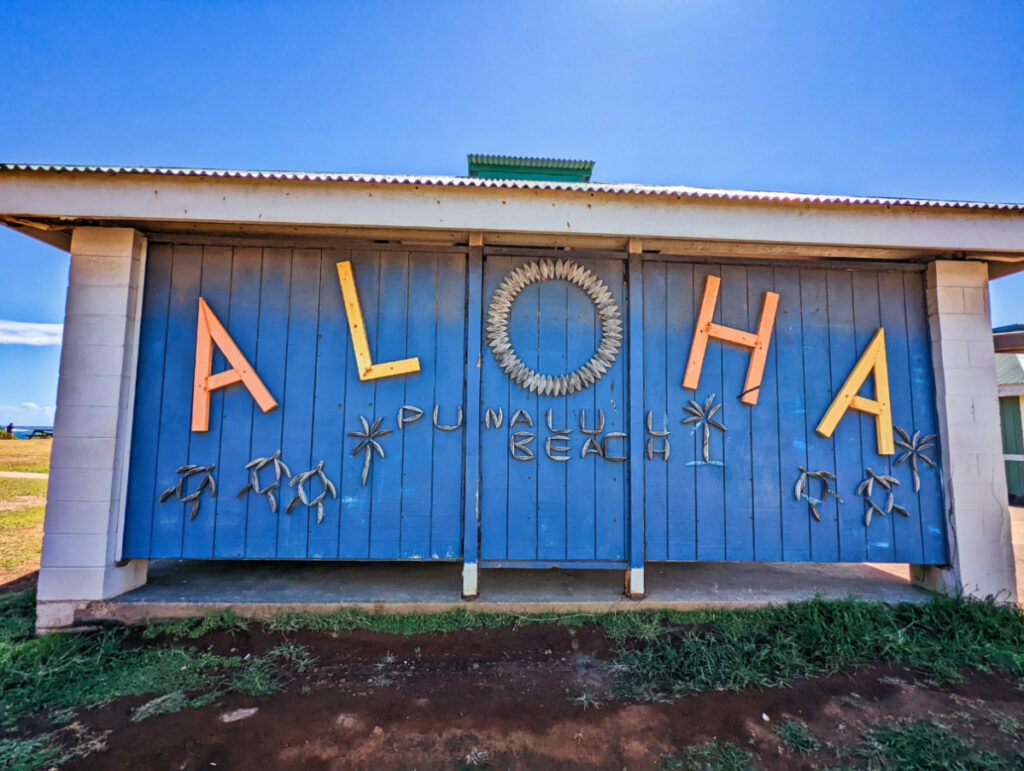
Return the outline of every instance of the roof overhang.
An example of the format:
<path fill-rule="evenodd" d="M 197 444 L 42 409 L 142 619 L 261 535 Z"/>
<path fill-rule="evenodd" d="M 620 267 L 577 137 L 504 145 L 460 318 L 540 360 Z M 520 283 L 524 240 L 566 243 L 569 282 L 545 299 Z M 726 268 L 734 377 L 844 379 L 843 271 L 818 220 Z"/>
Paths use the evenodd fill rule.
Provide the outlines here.
<path fill-rule="evenodd" d="M 61 248 L 68 248 L 67 233 L 76 225 L 132 226 L 149 233 L 191 233 L 291 235 L 308 234 L 383 236 L 389 234 L 432 242 L 465 243 L 469 233 L 486 233 L 486 243 L 623 247 L 629 238 L 642 238 L 645 251 L 730 256 L 924 260 L 941 256 L 988 261 L 993 278 L 1024 268 L 1024 207 L 1019 205 L 847 198 L 657 186 L 471 179 L 455 177 L 414 177 L 196 170 L 0 166 L 0 219 L 10 226 Z"/>

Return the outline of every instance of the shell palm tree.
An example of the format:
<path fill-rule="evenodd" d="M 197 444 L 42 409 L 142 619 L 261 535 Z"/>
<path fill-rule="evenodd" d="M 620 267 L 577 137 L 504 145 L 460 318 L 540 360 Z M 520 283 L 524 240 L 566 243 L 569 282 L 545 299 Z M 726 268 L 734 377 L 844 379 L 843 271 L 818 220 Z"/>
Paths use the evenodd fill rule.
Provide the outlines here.
<path fill-rule="evenodd" d="M 918 466 L 919 459 L 925 463 L 931 468 L 935 468 L 936 465 L 932 458 L 927 455 L 925 451 L 933 447 L 936 434 L 931 434 L 921 437 L 921 432 L 917 431 L 911 436 L 905 431 L 898 427 L 894 427 L 900 438 L 894 443 L 905 451 L 895 462 L 898 466 L 909 459 L 915 493 L 920 491 L 920 480 Z"/>
<path fill-rule="evenodd" d="M 704 464 L 716 463 L 709 460 L 709 448 L 710 428 L 713 427 L 724 432 L 728 429 L 721 423 L 713 418 L 721 408 L 721 404 L 714 404 L 715 394 L 711 394 L 702 405 L 693 400 L 689 400 L 689 404 L 683 408 L 690 415 L 681 422 L 685 424 L 692 424 L 691 433 L 702 428 L 702 455 Z"/>

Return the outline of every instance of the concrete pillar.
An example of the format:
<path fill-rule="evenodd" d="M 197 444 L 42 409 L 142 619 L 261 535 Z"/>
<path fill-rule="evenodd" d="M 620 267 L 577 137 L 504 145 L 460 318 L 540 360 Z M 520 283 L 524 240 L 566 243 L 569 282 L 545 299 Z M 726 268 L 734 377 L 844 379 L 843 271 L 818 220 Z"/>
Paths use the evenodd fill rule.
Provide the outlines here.
<path fill-rule="evenodd" d="M 146 242 L 144 237 L 132 228 L 75 228 L 71 242 L 71 258 L 54 435 L 37 600 L 37 630 L 44 631 L 73 623 L 75 610 L 90 601 L 112 597 L 146 583 L 147 561 L 120 562 L 124 515 L 124 505 L 132 425 Z"/>
<path fill-rule="evenodd" d="M 939 260 L 930 264 L 927 274 L 927 299 L 942 453 L 942 466 L 947 505 L 947 529 L 950 541 L 949 566 L 911 566 L 912 582 L 938 592 L 984 597 L 993 596 L 1002 601 L 1016 601 L 1016 588 L 1005 470 L 1003 461 L 995 358 L 988 303 L 988 266 L 983 262 Z"/>

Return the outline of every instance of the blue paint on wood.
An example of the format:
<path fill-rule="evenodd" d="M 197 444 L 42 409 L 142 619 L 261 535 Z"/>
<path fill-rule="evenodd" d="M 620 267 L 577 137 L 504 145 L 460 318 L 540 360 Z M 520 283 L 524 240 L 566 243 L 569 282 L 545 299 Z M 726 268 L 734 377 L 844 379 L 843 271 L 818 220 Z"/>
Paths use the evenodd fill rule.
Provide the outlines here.
<path fill-rule="evenodd" d="M 239 559 L 245 556 L 245 537 L 248 512 L 252 496 L 238 498 L 237 494 L 249 481 L 249 472 L 244 468 L 251 458 L 248 441 L 237 441 L 237 437 L 248 437 L 252 424 L 253 409 L 258 409 L 240 383 L 223 389 L 221 399 L 220 450 L 217 462 L 217 481 L 219 489 L 217 497 L 213 557 Z M 259 249 L 236 249 L 231 256 L 231 288 L 227 319 L 222 319 L 229 329 L 234 329 L 233 338 L 250 362 L 257 361 L 261 254 Z M 270 510 L 266 500 L 257 496 L 254 506 L 256 511 Z M 208 274 L 204 267 L 204 284 Z"/>
<path fill-rule="evenodd" d="M 800 271 L 777 269 L 774 273 L 774 282 L 779 298 L 773 345 L 777 374 L 777 420 L 781 506 L 782 560 L 808 562 L 811 558 L 811 529 L 815 524 L 807 499 L 797 500 L 795 492 L 800 467 L 812 470 L 818 469 L 809 465 L 807 432 L 813 430 L 805 404 L 805 356 Z M 823 498 L 819 484 L 815 483 L 811 493 L 817 500 Z M 826 391 L 825 384 L 818 383 L 817 393 Z"/>
<path fill-rule="evenodd" d="M 481 386 L 481 406 L 486 416 L 486 409 L 501 410 L 503 421 L 501 426 L 483 427 L 480 437 L 480 512 L 487 511 L 489 516 L 480 516 L 480 560 L 500 560 L 509 558 L 508 543 L 511 465 L 519 463 L 509 458 L 508 439 L 514 430 L 510 425 L 514 411 L 510 391 L 516 387 L 503 375 L 490 351 L 484 342 L 479 353 Z M 485 313 L 492 295 L 511 267 L 512 259 L 504 257 L 488 257 L 483 275 L 482 305 Z"/>
<path fill-rule="evenodd" d="M 596 421 L 596 390 L 589 388 L 565 398 L 565 423 L 559 426 L 571 429 L 567 443 L 571 460 L 563 463 L 566 482 L 564 554 L 568 560 L 594 560 L 596 553 L 596 520 L 597 514 L 596 489 L 597 457 L 591 454 L 585 459 L 580 457 L 585 436 L 580 427 L 580 415 L 585 409 L 587 421 Z M 567 358 L 563 371 L 569 371 L 582 365 L 592 356 L 600 341 L 600 325 L 593 304 L 582 290 L 566 285 L 566 342 Z"/>
<path fill-rule="evenodd" d="M 597 559 L 615 561 L 626 560 L 630 502 L 627 481 L 627 463 L 603 460 L 594 455 L 587 455 L 594 463 L 596 477 L 595 550 Z M 593 269 L 611 292 L 621 312 L 626 327 L 620 353 L 613 368 L 594 386 L 596 407 L 605 413 L 605 438 L 610 433 L 627 431 L 628 395 L 625 388 L 625 376 L 631 348 L 628 332 L 628 308 L 625 283 L 625 264 L 623 260 L 604 259 L 595 261 Z M 616 441 L 609 444 L 609 448 L 625 448 L 624 442 Z M 596 413 L 588 422 L 597 418 Z"/>
<path fill-rule="evenodd" d="M 393 405 L 404 403 L 405 376 L 378 379 L 373 385 L 374 391 L 375 417 L 385 417 L 381 428 L 392 429 L 393 433 L 379 440 L 386 452 L 386 458 L 375 457 L 372 482 L 372 513 L 370 535 L 370 557 L 377 559 L 398 559 L 400 555 L 400 541 L 403 487 L 402 483 L 403 447 L 404 432 L 395 434 L 390 413 Z M 409 297 L 408 254 L 403 252 L 383 252 L 380 256 L 379 286 L 372 312 L 377 324 L 370 345 L 376 363 L 405 357 L 407 325 L 407 308 Z"/>
<path fill-rule="evenodd" d="M 292 275 L 291 249 L 267 248 L 262 251 L 258 343 L 255 365 L 258 373 L 270 392 L 280 405 L 285 396 L 286 356 L 288 341 L 289 298 Z M 277 490 L 278 512 L 273 514 L 257 500 L 249 500 L 245 552 L 247 558 L 267 559 L 276 557 L 278 522 L 290 498 L 286 479 Z M 284 411 L 281 406 L 264 414 L 246 393 L 238 396 L 252 406 L 252 430 L 249 439 L 249 458 L 270 456 L 282 448 L 282 428 Z M 294 460 L 286 456 L 281 459 L 295 472 L 300 471 Z"/>
<path fill-rule="evenodd" d="M 161 490 L 157 489 L 155 476 L 157 467 L 163 394 L 163 365 L 166 345 L 172 262 L 172 249 L 166 245 L 152 245 L 147 260 L 139 346 L 139 360 L 134 411 L 131 462 L 127 496 L 131 504 L 125 523 L 125 537 L 123 551 L 125 557 L 147 557 L 150 553 L 154 508 Z"/>
<path fill-rule="evenodd" d="M 401 556 L 405 559 L 427 559 L 431 557 L 431 525 L 433 480 L 435 471 L 441 472 L 441 464 L 435 465 L 435 440 L 438 433 L 432 426 L 432 407 L 437 401 L 437 358 L 432 355 L 423 356 L 421 352 L 434 351 L 437 345 L 437 322 L 438 255 L 423 255 L 411 260 L 409 265 L 410 285 L 408 333 L 404 356 L 418 355 L 421 371 L 404 379 L 405 395 L 400 404 L 393 405 L 392 411 L 385 419 L 396 432 L 396 441 L 403 443 L 403 458 L 408 458 L 408 462 L 403 462 L 401 545 Z M 397 431 L 397 415 L 402 405 L 412 405 L 425 413 L 421 419 Z M 416 413 L 410 410 L 409 418 Z"/>
<path fill-rule="evenodd" d="M 843 416 L 833 436 L 840 494 L 851 504 L 840 508 L 838 535 L 839 558 L 843 561 L 863 561 L 866 557 L 866 537 L 864 523 L 863 503 L 855 494 L 855 487 L 863 476 L 865 464 L 862 454 L 862 443 L 874 440 L 874 432 L 864 435 L 859 412 L 850 410 Z M 831 369 L 834 395 L 861 355 L 855 328 L 852 276 L 850 271 L 833 270 L 827 273 L 828 327 Z"/>
<path fill-rule="evenodd" d="M 777 362 L 779 347 L 777 332 L 773 329 L 757 405 L 748 409 L 750 419 L 751 441 L 750 445 L 752 494 L 750 514 L 753 522 L 753 557 L 759 561 L 779 561 L 783 560 L 782 539 L 782 516 L 781 495 L 789 485 L 782 480 L 780 464 L 780 429 Z M 773 270 L 769 268 L 750 267 L 747 277 L 747 300 L 748 314 L 747 329 L 754 332 L 758 328 L 765 292 L 775 291 Z"/>
<path fill-rule="evenodd" d="M 825 439 L 816 432 L 816 425 L 831 403 L 834 394 L 842 384 L 848 369 L 833 374 L 830 346 L 827 272 L 818 270 L 800 270 L 801 303 L 803 322 L 803 367 L 805 380 L 803 390 L 806 403 L 806 418 L 804 436 L 807 458 L 806 468 L 815 471 L 823 470 L 836 475 L 837 471 L 834 439 Z M 816 561 L 839 561 L 839 511 L 848 508 L 859 509 L 859 502 L 853 494 L 849 479 L 843 477 L 835 481 L 844 502 L 831 498 L 818 508 L 823 521 L 810 524 L 811 560 Z"/>
<path fill-rule="evenodd" d="M 231 248 L 207 246 L 202 249 L 202 263 L 200 293 L 224 325 L 230 324 L 230 301 L 232 254 Z M 217 464 L 215 473 L 218 480 L 223 474 L 219 461 L 224 400 L 227 393 L 242 388 L 239 383 L 213 392 L 210 399 L 209 430 L 205 432 L 191 432 L 189 440 L 188 463 L 198 465 Z M 186 518 L 180 555 L 184 558 L 211 558 L 214 552 L 215 514 L 219 502 L 205 493 L 200 498 L 200 514 L 193 521 Z M 214 346 L 212 373 L 223 371 L 228 365 L 222 353 Z M 201 477 L 194 477 L 192 482 L 197 483 Z M 198 321 L 193 320 L 193 329 Z"/>
<path fill-rule="evenodd" d="M 904 291 L 902 274 L 890 272 L 878 274 L 880 321 L 886 332 L 886 344 L 893 424 L 914 435 L 913 395 Z M 897 490 L 897 502 L 912 514 L 908 519 L 897 514 L 891 514 L 893 532 L 891 553 L 888 560 L 916 564 L 924 558 L 920 527 L 921 507 L 920 497 L 913 487 L 909 462 L 896 466 L 896 461 L 904 451 L 897 446 L 895 455 L 891 460 L 889 473 L 901 482 Z M 928 468 L 921 463 L 922 471 Z"/>
<path fill-rule="evenodd" d="M 342 488 L 342 438 L 345 432 L 344 410 L 347 369 L 354 364 L 346 335 L 347 321 L 338 282 L 337 263 L 347 258 L 348 254 L 340 251 L 324 250 L 320 264 L 320 300 L 317 335 L 311 459 L 315 464 L 323 459 L 325 472 L 336 487 L 339 498 L 325 497 L 323 523 L 311 525 L 308 540 L 308 557 L 318 559 L 333 559 L 338 557 L 341 517 L 341 499 L 347 491 Z M 310 513 L 315 524 L 315 508 Z"/>
<path fill-rule="evenodd" d="M 630 456 L 629 461 L 630 498 L 629 561 L 631 568 L 641 568 L 644 564 L 644 492 L 643 488 L 644 462 L 644 438 L 643 389 L 644 367 L 642 288 L 643 273 L 640 254 L 630 254 L 628 264 L 630 299 L 628 310 L 628 333 L 631 354 L 629 358 L 629 400 L 627 404 L 628 414 Z"/>
<path fill-rule="evenodd" d="M 723 560 L 727 558 L 725 512 L 725 482 L 724 467 L 719 465 L 695 465 L 697 497 L 697 559 L 702 560 Z M 709 396 L 714 395 L 716 403 L 722 403 L 724 391 L 723 364 L 723 344 L 711 340 L 707 347 L 697 391 L 687 391 L 687 398 L 698 402 L 702 407 Z M 694 277 L 692 291 L 694 310 L 699 310 L 704 291 L 707 275 L 721 275 L 721 269 L 715 266 L 698 265 L 693 268 Z M 709 459 L 714 462 L 729 463 L 724 453 L 724 438 L 722 432 L 712 428 L 710 432 Z M 695 430 L 696 444 L 691 462 L 703 464 L 702 443 L 702 429 Z M 723 303 L 720 296 L 713 317 L 716 323 L 722 324 Z M 689 343 L 684 345 L 684 359 L 689 355 Z M 682 426 L 688 432 L 693 424 Z"/>
<path fill-rule="evenodd" d="M 726 559 L 749 561 L 754 559 L 754 538 L 751 439 L 751 407 L 740 401 L 750 356 L 749 349 L 729 344 L 712 343 L 722 348 L 723 382 L 721 397 L 722 409 L 717 415 L 728 430 L 724 433 L 725 525 Z M 725 326 L 746 331 L 756 330 L 756 320 L 751 327 L 750 315 L 759 314 L 759 302 L 748 312 L 747 268 L 739 266 L 723 267 L 719 304 L 722 310 L 722 322 Z"/>
<path fill-rule="evenodd" d="M 921 464 L 921 493 L 914 495 L 909 467 L 877 455 L 874 418 L 850 411 L 829 440 L 815 434 L 815 425 L 878 326 L 886 329 L 894 423 L 910 432 L 933 433 L 937 424 L 921 274 L 910 272 L 694 264 L 575 256 L 607 283 L 624 314 L 626 338 L 616 364 L 595 386 L 565 398 L 537 397 L 508 382 L 481 338 L 484 311 L 497 284 L 522 258 L 448 252 L 153 246 L 148 257 L 124 554 L 129 557 L 360 559 L 474 559 L 479 527 L 481 565 L 639 566 L 652 560 L 895 560 L 929 564 L 946 560 L 940 473 Z M 529 286 L 512 307 L 512 340 L 528 365 L 546 372 L 570 372 L 589 358 L 601 338 L 592 302 L 564 281 Z M 205 297 L 282 406 L 263 414 L 239 383 L 212 395 L 209 432 L 189 432 L 198 296 Z M 757 407 L 739 401 L 750 353 L 745 349 L 711 340 L 696 393 L 679 388 L 706 277 L 710 273 L 723 278 L 715 321 L 739 329 L 756 330 L 764 291 L 777 290 L 781 300 Z M 282 480 L 277 515 L 262 495 L 234 496 L 249 480 L 244 463 L 279 450 L 295 474 L 323 463 L 340 496 L 326 499 L 322 524 L 312 506 L 283 510 L 297 491 Z M 375 362 L 419 356 L 421 373 L 376 381 L 359 381 L 336 274 L 336 263 L 352 260 Z M 177 483 L 176 468 L 186 463 L 217 463 L 218 497 L 204 496 L 195 521 L 178 501 L 155 504 L 158 494 Z M 895 498 L 911 515 L 878 517 L 865 529 L 862 502 L 854 493 L 866 466 L 900 479 Z M 812 521 L 806 501 L 792 497 L 799 466 L 838 474 L 833 487 L 846 499 L 819 504 L 823 522 Z M 714 392 L 727 433 L 711 430 L 711 465 L 700 464 L 701 433 L 681 424 L 689 397 L 702 404 Z M 604 412 L 604 431 L 629 434 L 608 449 L 630 456 L 624 464 L 581 453 L 586 437 L 578 421 L 584 409 L 591 428 Z M 374 457 L 365 487 L 361 482 L 364 454 L 352 455 L 361 416 L 393 432 L 379 439 L 387 458 Z M 546 457 L 548 408 L 554 429 L 567 429 L 568 462 Z M 646 455 L 648 410 L 655 430 L 669 430 L 670 460 Z M 511 460 L 508 437 L 518 429 L 532 433 L 532 461 Z M 423 409 L 423 418 L 398 432 L 396 418 L 403 403 Z M 484 410 L 502 408 L 502 427 L 482 428 Z M 460 405 L 463 425 L 451 432 L 432 426 L 434 404 L 442 424 L 454 423 Z M 517 409 L 528 410 L 534 425 L 510 426 Z M 810 480 L 807 493 L 820 498 L 820 483 Z M 319 481 L 309 481 L 309 497 L 319 494 Z M 479 478 L 481 518 L 474 511 Z M 217 352 L 214 373 L 227 367 Z"/>
<path fill-rule="evenodd" d="M 684 374 L 699 301 L 695 306 L 693 266 L 688 264 L 674 264 L 666 266 L 666 292 L 665 299 L 667 318 L 664 351 L 665 363 L 667 421 L 661 429 L 670 431 L 671 450 L 667 475 L 667 560 L 697 560 L 697 480 L 702 468 L 688 465 L 700 451 L 699 439 L 682 421 L 687 414 L 684 409 L 693 393 L 680 387 Z M 648 369 L 656 366 L 656 362 L 645 356 L 645 364 Z"/>
<path fill-rule="evenodd" d="M 179 479 L 174 470 L 188 462 L 191 418 L 191 400 L 196 329 L 202 265 L 202 246 L 175 246 L 173 253 L 166 353 L 166 360 L 172 364 L 164 369 L 164 399 L 160 417 L 159 442 L 156 470 L 156 495 L 175 485 Z M 188 517 L 187 506 L 173 498 L 154 507 L 151 551 L 161 556 L 180 557 Z M 213 508 L 208 496 L 202 500 L 203 514 L 209 516 Z"/>
<path fill-rule="evenodd" d="M 921 431 L 922 436 L 938 433 L 938 422 L 934 397 L 935 390 L 929 342 L 930 337 L 924 302 L 906 302 L 907 338 L 910 363 L 912 405 L 914 429 Z M 920 519 L 924 557 L 921 564 L 946 564 L 948 560 L 948 548 L 945 525 L 945 505 L 941 472 L 942 467 L 937 438 L 932 457 L 939 468 L 930 469 L 921 464 Z M 923 274 L 908 273 L 903 276 L 906 297 L 917 298 L 924 296 Z"/>
<path fill-rule="evenodd" d="M 532 460 L 509 460 L 508 469 L 507 550 L 509 560 L 532 560 L 537 558 L 538 476 L 539 458 L 544 456 L 543 441 L 544 416 L 541 411 L 540 398 L 512 384 L 509 394 L 509 436 L 518 431 L 529 431 L 534 437 L 528 447 L 534 456 Z M 535 285 L 523 290 L 511 308 L 511 339 L 522 361 L 533 370 L 539 370 L 539 296 Z M 532 427 L 522 424 L 512 427 L 511 420 L 518 409 L 523 409 L 532 419 Z M 485 273 L 494 270 L 488 258 L 485 262 Z M 481 518 L 489 516 L 489 509 L 481 509 Z M 508 381 L 502 372 L 496 369 L 498 378 Z M 525 264 L 526 260 L 517 260 L 512 265 Z M 503 272 L 497 279 L 505 278 Z"/>
<path fill-rule="evenodd" d="M 462 405 L 464 412 L 462 426 L 454 431 L 433 430 L 435 469 L 433 484 L 431 532 L 431 554 L 443 559 L 461 558 L 463 517 L 464 467 L 466 448 L 466 321 L 465 310 L 466 306 L 467 268 L 465 254 L 449 254 L 439 257 L 436 313 L 438 318 L 436 360 L 436 404 L 440 405 L 439 424 L 454 426 L 457 422 L 457 407 Z M 415 454 L 410 459 L 415 462 Z"/>
<path fill-rule="evenodd" d="M 639 400 L 645 420 L 642 435 L 645 451 L 647 442 L 652 441 L 652 447 L 661 447 L 664 441 L 647 434 L 646 413 L 651 413 L 652 426 L 656 432 L 670 430 L 669 443 L 682 437 L 682 432 L 665 425 L 665 417 L 668 413 L 667 394 L 670 386 L 678 391 L 678 383 L 672 383 L 673 376 L 669 374 L 671 360 L 667 351 L 668 310 L 666 273 L 668 266 L 664 263 L 648 262 L 642 266 L 643 284 L 641 288 L 634 288 L 634 292 L 642 292 L 643 348 L 642 393 Z M 653 561 L 669 559 L 669 508 L 682 519 L 683 513 L 675 500 L 670 501 L 668 493 L 668 465 L 661 456 L 654 456 L 659 462 L 650 461 L 639 470 L 643 473 L 646 551 L 646 558 Z M 678 444 L 675 449 L 677 457 L 681 448 Z M 673 458 L 670 449 L 669 462 Z"/>
<path fill-rule="evenodd" d="M 344 404 L 342 468 L 339 557 L 343 559 L 370 559 L 371 500 L 372 480 L 380 457 L 372 457 L 365 485 L 362 480 L 366 452 L 352 453 L 361 440 L 348 434 L 362 431 L 361 416 L 371 425 L 379 417 L 383 417 L 381 428 L 396 428 L 391 422 L 391 407 L 376 409 L 374 401 L 374 383 L 360 381 L 347 322 L 344 332 L 348 362 L 346 376 L 346 400 Z M 368 329 L 376 329 L 376 313 L 380 256 L 378 251 L 355 250 L 349 255 L 357 288 L 363 307 L 364 320 Z M 390 437 L 386 436 L 381 439 L 382 448 L 390 446 L 385 440 Z M 373 318 L 367 317 L 368 308 L 374 311 Z M 374 343 L 370 339 L 371 351 Z"/>
<path fill-rule="evenodd" d="M 471 564 L 477 562 L 480 536 L 478 509 L 480 489 L 481 377 L 480 373 L 483 351 L 482 319 L 484 314 L 482 290 L 483 277 L 482 264 L 482 250 L 478 247 L 472 247 L 468 254 L 466 303 L 468 320 L 466 337 L 468 354 L 465 363 L 465 378 L 466 390 L 465 471 L 463 535 L 463 560 Z"/>

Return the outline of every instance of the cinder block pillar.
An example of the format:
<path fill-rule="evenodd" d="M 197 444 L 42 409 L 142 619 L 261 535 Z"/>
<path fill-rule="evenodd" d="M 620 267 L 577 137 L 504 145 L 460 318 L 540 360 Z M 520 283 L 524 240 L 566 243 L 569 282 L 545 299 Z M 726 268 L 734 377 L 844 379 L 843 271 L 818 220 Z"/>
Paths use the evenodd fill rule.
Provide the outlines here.
<path fill-rule="evenodd" d="M 123 533 L 124 505 L 133 412 L 146 240 L 134 229 L 79 227 L 73 233 L 53 446 L 37 599 L 37 629 L 43 631 L 73 624 L 75 610 L 91 601 L 112 597 L 146 583 L 147 568 L 145 559 L 119 563 Z"/>
<path fill-rule="evenodd" d="M 947 505 L 947 529 L 950 541 L 949 566 L 912 566 L 911 574 L 913 582 L 935 591 L 979 597 L 993 596 L 1002 601 L 1016 601 L 1016 587 L 1006 480 L 1002 452 L 997 382 L 988 300 L 988 271 L 985 262 L 943 261 L 932 262 L 927 271 L 927 298 L 942 453 L 942 466 Z"/>

